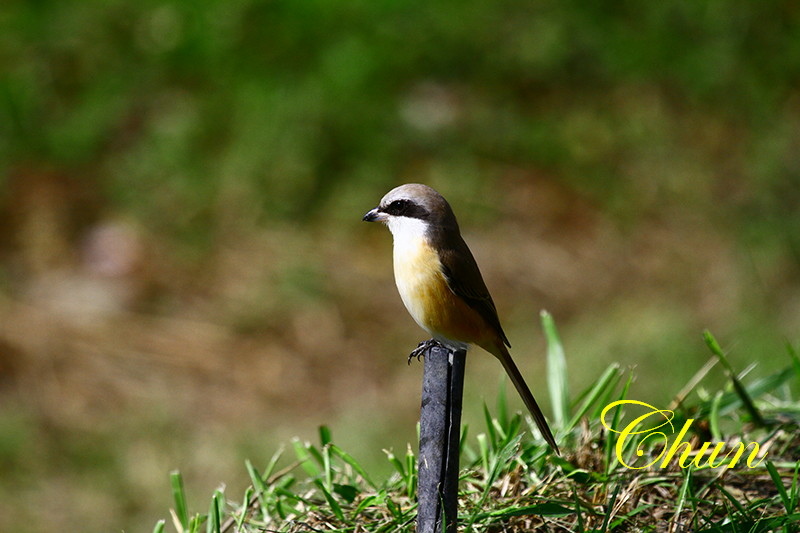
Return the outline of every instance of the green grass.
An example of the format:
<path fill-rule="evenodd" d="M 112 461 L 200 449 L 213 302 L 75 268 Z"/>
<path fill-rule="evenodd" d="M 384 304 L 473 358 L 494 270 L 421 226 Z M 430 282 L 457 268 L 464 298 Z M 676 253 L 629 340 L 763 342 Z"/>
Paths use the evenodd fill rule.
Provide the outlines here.
<path fill-rule="evenodd" d="M 800 402 L 797 397 L 800 372 L 796 353 L 789 347 L 786 368 L 761 379 L 751 378 L 735 370 L 710 332 L 703 333 L 713 357 L 721 361 L 729 380 L 725 388 L 713 392 L 702 390 L 702 379 L 714 365 L 709 365 L 676 397 L 673 422 L 676 430 L 692 418 L 690 443 L 695 450 L 704 442 L 720 439 L 731 449 L 739 442 L 758 442 L 766 455 L 748 468 L 745 455 L 735 468 L 712 468 L 701 460 L 681 468 L 677 456 L 664 468 L 640 468 L 664 452 L 665 442 L 646 431 L 660 424 L 645 418 L 619 446 L 620 434 L 604 430 L 599 417 L 609 401 L 632 399 L 634 376 L 613 364 L 582 392 L 572 399 L 566 394 L 567 372 L 563 349 L 551 317 L 545 313 L 542 320 L 548 342 L 549 383 L 552 398 L 564 401 L 555 427 L 564 455 L 552 455 L 529 418 L 509 413 L 502 393 L 494 410 L 484 405 L 485 427 L 473 437 L 463 428 L 458 522 L 463 531 L 620 531 L 666 530 L 717 532 L 797 531 L 799 490 Z M 417 460 L 410 446 L 404 456 L 385 452 L 394 474 L 377 480 L 356 459 L 336 445 L 329 427 L 320 427 L 318 444 L 294 439 L 289 452 L 282 449 L 262 468 L 245 463 L 253 484 L 240 496 L 226 495 L 222 488 L 214 492 L 206 512 L 190 513 L 179 471 L 171 474 L 173 492 L 172 525 L 177 532 L 273 532 L 326 531 L 357 532 L 411 532 L 415 529 Z M 627 404 L 609 409 L 610 427 L 619 430 L 633 420 Z M 167 520 L 158 521 L 153 532 L 165 531 Z M 662 427 L 670 441 L 674 437 Z"/>

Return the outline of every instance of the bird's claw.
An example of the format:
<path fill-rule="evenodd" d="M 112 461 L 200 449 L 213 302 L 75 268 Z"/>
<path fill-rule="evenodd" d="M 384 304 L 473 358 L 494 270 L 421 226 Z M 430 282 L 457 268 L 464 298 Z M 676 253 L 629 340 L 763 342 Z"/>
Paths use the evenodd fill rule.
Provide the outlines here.
<path fill-rule="evenodd" d="M 419 343 L 417 347 L 410 353 L 408 357 L 407 364 L 410 365 L 413 358 L 416 358 L 418 362 L 431 347 L 439 345 L 439 342 L 434 339 L 429 339 Z"/>

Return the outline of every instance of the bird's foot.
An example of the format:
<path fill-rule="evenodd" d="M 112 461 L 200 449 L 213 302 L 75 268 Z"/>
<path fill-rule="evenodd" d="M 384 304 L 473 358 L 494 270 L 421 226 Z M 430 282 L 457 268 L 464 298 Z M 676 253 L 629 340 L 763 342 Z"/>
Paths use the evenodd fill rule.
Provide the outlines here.
<path fill-rule="evenodd" d="M 431 347 L 436 346 L 442 346 L 437 340 L 433 339 L 429 339 L 419 343 L 417 347 L 409 354 L 407 362 L 410 366 L 412 358 L 416 358 L 419 361 Z"/>

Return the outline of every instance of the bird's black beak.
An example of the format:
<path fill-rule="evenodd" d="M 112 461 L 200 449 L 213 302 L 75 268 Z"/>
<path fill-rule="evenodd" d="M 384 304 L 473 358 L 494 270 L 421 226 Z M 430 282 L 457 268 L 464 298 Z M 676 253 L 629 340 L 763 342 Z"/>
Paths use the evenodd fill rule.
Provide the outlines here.
<path fill-rule="evenodd" d="M 376 207 L 365 214 L 361 220 L 369 222 L 379 221 L 381 222 L 386 220 L 387 216 Z"/>

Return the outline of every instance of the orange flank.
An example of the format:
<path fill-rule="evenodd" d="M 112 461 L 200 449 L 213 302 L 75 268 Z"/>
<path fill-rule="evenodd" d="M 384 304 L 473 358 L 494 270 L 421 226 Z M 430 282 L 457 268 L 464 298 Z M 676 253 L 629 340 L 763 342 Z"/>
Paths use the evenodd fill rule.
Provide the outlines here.
<path fill-rule="evenodd" d="M 396 247 L 394 257 L 395 280 L 403 302 L 417 324 L 436 338 L 442 337 L 460 342 L 477 344 L 487 349 L 495 344 L 496 333 L 491 330 L 484 319 L 461 298 L 450 289 L 443 273 L 438 254 L 424 239 L 416 239 L 408 246 Z"/>

